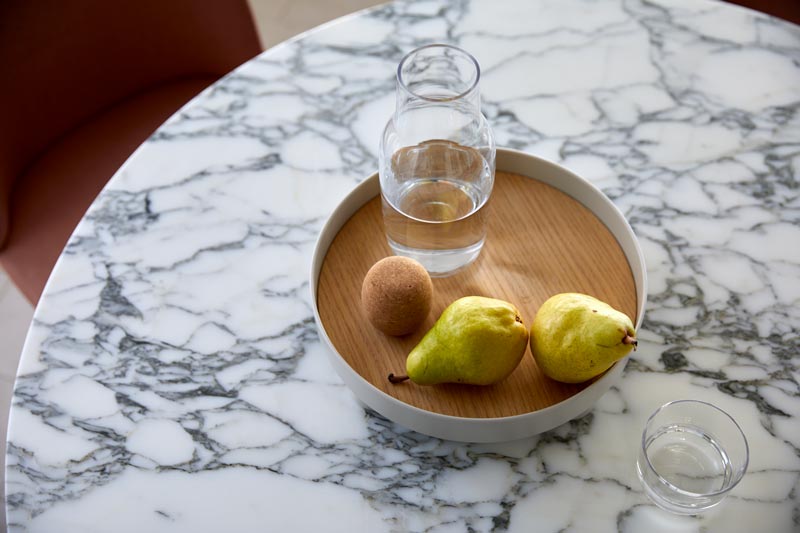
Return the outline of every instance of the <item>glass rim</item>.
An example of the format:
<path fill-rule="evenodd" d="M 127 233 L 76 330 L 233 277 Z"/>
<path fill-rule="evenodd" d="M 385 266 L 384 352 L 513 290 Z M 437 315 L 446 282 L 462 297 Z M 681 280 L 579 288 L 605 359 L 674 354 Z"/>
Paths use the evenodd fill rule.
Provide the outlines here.
<path fill-rule="evenodd" d="M 443 43 L 434 43 L 415 48 L 407 53 L 401 60 L 398 65 L 396 73 L 398 84 L 407 92 L 415 97 L 428 102 L 449 102 L 463 98 L 477 88 L 481 77 L 481 71 L 480 66 L 476 58 L 471 54 L 462 48 L 454 45 Z M 468 58 L 474 66 L 476 72 L 475 79 L 471 85 L 464 91 L 452 97 L 431 97 L 420 95 L 409 88 L 406 84 L 401 73 L 403 67 L 412 55 L 419 53 L 421 51 L 434 48 L 443 48 L 455 50 Z"/>
<path fill-rule="evenodd" d="M 646 462 L 647 468 L 656 475 L 658 481 L 682 496 L 695 497 L 710 498 L 726 494 L 732 490 L 741 480 L 744 476 L 749 464 L 749 445 L 746 436 L 738 423 L 729 413 L 717 406 L 707 401 L 691 399 L 671 400 L 664 404 L 657 409 L 649 416 L 642 434 L 641 445 L 642 453 Z M 651 421 L 660 413 L 665 409 L 674 405 L 683 403 L 700 404 L 709 407 L 721 413 L 730 420 L 738 431 L 744 443 L 744 461 L 742 467 L 736 470 L 736 478 L 731 481 L 730 485 L 716 491 L 710 492 L 694 492 L 679 488 L 663 477 L 653 465 L 647 452 L 646 444 L 648 429 Z"/>

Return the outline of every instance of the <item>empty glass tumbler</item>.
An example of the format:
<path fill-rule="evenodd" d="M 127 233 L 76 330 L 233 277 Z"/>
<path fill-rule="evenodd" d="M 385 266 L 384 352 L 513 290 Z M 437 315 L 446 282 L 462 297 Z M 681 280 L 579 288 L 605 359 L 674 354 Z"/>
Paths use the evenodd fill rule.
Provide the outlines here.
<path fill-rule="evenodd" d="M 385 128 L 381 141 L 379 170 L 384 224 L 389 245 L 395 254 L 410 257 L 420 262 L 432 276 L 445 276 L 464 268 L 479 256 L 486 234 L 489 198 L 494 184 L 496 148 L 491 128 L 481 112 L 479 91 L 480 69 L 476 59 L 464 50 L 450 45 L 434 44 L 415 49 L 403 58 L 397 69 L 396 111 Z"/>

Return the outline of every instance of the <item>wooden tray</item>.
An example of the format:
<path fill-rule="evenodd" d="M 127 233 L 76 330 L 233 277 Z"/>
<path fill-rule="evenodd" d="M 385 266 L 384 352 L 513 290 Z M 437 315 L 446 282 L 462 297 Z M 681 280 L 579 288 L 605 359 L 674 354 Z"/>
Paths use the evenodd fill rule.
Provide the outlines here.
<path fill-rule="evenodd" d="M 389 372 L 404 373 L 406 356 L 449 304 L 463 295 L 482 295 L 507 300 L 518 307 L 528 328 L 540 306 L 549 296 L 561 292 L 584 292 L 605 301 L 631 316 L 639 327 L 644 303 L 644 264 L 634 236 L 621 214 L 599 190 L 560 167 L 526 154 L 499 150 L 486 244 L 478 260 L 465 270 L 447 278 L 434 278 L 434 305 L 424 324 L 413 334 L 399 338 L 384 335 L 370 325 L 360 305 L 360 289 L 365 274 L 376 261 L 391 254 L 383 230 L 377 175 L 373 175 L 342 203 L 322 233 L 317 248 L 312 282 L 316 316 L 323 336 L 334 350 L 335 365 L 347 384 L 358 382 L 355 391 L 364 402 L 393 419 L 371 397 L 378 393 L 382 402 L 388 397 L 411 409 L 415 417 L 428 413 L 438 420 L 430 427 L 403 420 L 407 426 L 439 436 L 474 441 L 503 440 L 510 436 L 501 431 L 502 439 L 485 434 L 480 420 L 514 419 L 546 411 L 592 388 L 607 389 L 611 381 L 602 377 L 582 385 L 566 385 L 549 379 L 540 372 L 528 349 L 519 367 L 506 380 L 488 387 L 457 385 L 419 386 L 412 383 L 392 384 L 386 379 Z M 440 433 L 441 417 L 459 426 L 474 424 L 477 434 Z M 511 438 L 528 434 L 539 425 L 522 423 L 521 431 L 512 432 Z M 619 363 L 608 373 L 619 375 Z M 367 389 L 366 398 L 358 392 Z"/>

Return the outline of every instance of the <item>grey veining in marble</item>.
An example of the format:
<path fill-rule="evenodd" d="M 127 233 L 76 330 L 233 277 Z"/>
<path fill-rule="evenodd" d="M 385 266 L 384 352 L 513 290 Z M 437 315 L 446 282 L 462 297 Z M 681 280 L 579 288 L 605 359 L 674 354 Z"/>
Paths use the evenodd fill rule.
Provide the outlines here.
<path fill-rule="evenodd" d="M 73 235 L 39 304 L 22 359 L 11 412 L 7 481 L 10 531 L 710 531 L 797 531 L 800 526 L 800 90 L 800 28 L 744 9 L 709 1 L 462 1 L 426 0 L 390 4 L 338 22 L 271 49 L 222 80 L 174 116 L 120 170 Z M 406 430 L 363 408 L 332 371 L 313 322 L 308 286 L 310 257 L 316 237 L 331 210 L 357 182 L 376 170 L 378 136 L 394 105 L 394 67 L 405 52 L 434 40 L 456 43 L 473 53 L 482 65 L 483 107 L 501 146 L 524 150 L 561 163 L 595 183 L 623 210 L 641 241 L 648 267 L 648 306 L 639 343 L 621 381 L 587 415 L 537 437 L 498 445 L 467 445 L 441 441 Z M 743 481 L 720 507 L 700 517 L 671 517 L 647 502 L 633 467 L 641 426 L 655 407 L 675 398 L 701 398 L 723 407 L 740 422 L 751 444 L 751 466 Z"/>

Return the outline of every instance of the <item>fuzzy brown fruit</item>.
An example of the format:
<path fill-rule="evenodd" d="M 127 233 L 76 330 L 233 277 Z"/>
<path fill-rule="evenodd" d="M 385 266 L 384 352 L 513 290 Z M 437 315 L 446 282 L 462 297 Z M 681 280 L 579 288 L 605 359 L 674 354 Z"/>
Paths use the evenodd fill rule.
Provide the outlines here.
<path fill-rule="evenodd" d="M 367 273 L 362 284 L 361 296 L 362 306 L 371 324 L 384 333 L 395 336 L 404 335 L 415 331 L 429 314 L 432 302 L 433 286 L 430 276 L 420 263 L 412 259 L 399 256 L 391 256 L 378 261 Z"/>

